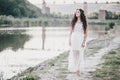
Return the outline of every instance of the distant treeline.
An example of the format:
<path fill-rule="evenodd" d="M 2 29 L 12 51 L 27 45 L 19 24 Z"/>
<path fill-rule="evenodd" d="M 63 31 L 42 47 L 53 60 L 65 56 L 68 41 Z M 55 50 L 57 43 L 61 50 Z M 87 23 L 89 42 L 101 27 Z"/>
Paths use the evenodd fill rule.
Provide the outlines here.
<path fill-rule="evenodd" d="M 39 26 L 69 26 L 69 20 L 67 16 L 64 16 L 62 17 L 58 15 L 46 15 L 36 18 L 26 18 L 28 17 L 20 18 L 16 18 L 12 16 L 7 16 L 3 15 L 1 16 L 0 17 L 0 27 L 24 27 Z"/>
<path fill-rule="evenodd" d="M 106 15 L 105 18 L 108 19 L 120 19 L 120 12 L 116 12 L 106 11 Z M 88 18 L 91 19 L 98 19 L 98 14 L 99 16 L 98 12 L 91 12 L 93 13 L 89 13 Z"/>
<path fill-rule="evenodd" d="M 9 16 L 10 15 L 16 17 L 30 17 L 31 18 L 40 16 L 42 14 L 40 9 L 33 5 L 29 2 L 26 0 L 0 0 L 0 15 L 4 15 Z"/>

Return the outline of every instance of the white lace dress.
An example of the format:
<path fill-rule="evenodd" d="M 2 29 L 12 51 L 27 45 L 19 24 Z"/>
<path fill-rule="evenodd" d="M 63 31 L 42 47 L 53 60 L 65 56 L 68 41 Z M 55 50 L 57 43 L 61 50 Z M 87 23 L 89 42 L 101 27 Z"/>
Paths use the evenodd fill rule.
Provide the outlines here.
<path fill-rule="evenodd" d="M 85 46 L 84 48 L 82 47 L 81 47 L 83 39 L 84 39 L 84 31 L 82 26 L 84 25 L 81 23 L 76 23 L 74 27 L 74 29 L 71 35 L 71 43 L 69 55 L 68 60 L 68 70 L 71 72 L 75 72 L 79 70 L 81 72 L 85 71 L 84 70 L 84 52 Z"/>

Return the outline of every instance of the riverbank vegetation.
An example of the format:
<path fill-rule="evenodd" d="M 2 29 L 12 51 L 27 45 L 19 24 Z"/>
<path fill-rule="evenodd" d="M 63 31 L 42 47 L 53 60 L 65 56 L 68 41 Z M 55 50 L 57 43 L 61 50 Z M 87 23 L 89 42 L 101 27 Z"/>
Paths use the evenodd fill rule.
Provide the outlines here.
<path fill-rule="evenodd" d="M 6 16 L 4 15 L 0 16 L 0 27 L 23 27 L 38 26 L 59 26 L 57 25 L 62 26 L 69 26 L 70 24 L 70 19 L 68 15 L 61 15 L 61 16 L 57 14 L 44 14 L 44 16 L 41 16 L 37 18 L 30 18 L 26 17 L 22 18 L 16 18 L 12 16 Z M 99 25 L 108 25 L 108 26 L 112 24 L 113 25 L 118 25 L 120 24 L 119 20 L 105 20 L 101 21 L 97 19 L 91 19 L 93 20 L 89 19 L 88 20 L 88 24 L 92 25 L 96 25 L 94 24 Z"/>
<path fill-rule="evenodd" d="M 119 80 L 120 78 L 120 53 L 119 55 L 120 51 L 120 48 L 114 50 L 112 50 L 103 56 L 103 58 L 104 62 L 101 64 L 101 68 L 96 70 L 96 71 L 92 73 L 93 75 L 93 80 Z"/>

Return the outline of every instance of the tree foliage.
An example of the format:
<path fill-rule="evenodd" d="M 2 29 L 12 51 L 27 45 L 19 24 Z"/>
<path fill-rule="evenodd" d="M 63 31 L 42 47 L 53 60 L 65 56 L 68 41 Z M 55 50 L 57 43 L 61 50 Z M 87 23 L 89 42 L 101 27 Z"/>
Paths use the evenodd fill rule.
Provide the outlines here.
<path fill-rule="evenodd" d="M 30 3 L 26 0 L 0 0 L 0 15 L 4 15 L 9 16 L 10 15 L 16 17 L 37 17 L 41 15 L 41 10 Z"/>

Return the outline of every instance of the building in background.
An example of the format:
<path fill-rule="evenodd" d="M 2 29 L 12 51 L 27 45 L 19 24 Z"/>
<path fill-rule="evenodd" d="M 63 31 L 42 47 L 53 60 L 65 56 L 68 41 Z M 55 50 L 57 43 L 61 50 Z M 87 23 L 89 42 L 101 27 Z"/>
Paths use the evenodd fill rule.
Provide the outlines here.
<path fill-rule="evenodd" d="M 44 3 L 35 5 L 40 8 L 41 10 L 42 8 L 43 13 L 50 13 L 48 12 L 53 13 L 58 13 L 65 14 L 69 15 L 74 14 L 74 13 L 77 8 L 81 8 L 85 10 L 85 14 L 87 11 L 87 16 L 89 16 L 89 14 L 94 12 L 98 13 L 99 16 L 99 12 L 101 12 L 102 14 L 103 11 L 98 11 L 101 10 L 101 6 L 104 6 L 104 9 L 108 11 L 115 12 L 120 12 L 120 2 L 116 2 L 112 3 L 114 2 L 109 2 L 101 3 L 97 2 L 97 1 L 93 3 L 88 3 L 88 1 L 86 5 L 86 3 L 80 3 L 74 2 L 74 4 L 67 4 L 67 1 L 66 4 L 62 4 L 58 5 L 60 4 L 55 4 L 55 1 L 57 0 L 54 0 L 54 4 L 51 4 L 47 3 L 47 6 L 49 6 L 50 10 L 46 8 L 46 4 L 44 0 L 43 1 L 43 2 Z M 84 1 L 86 2 L 87 0 Z"/>
<path fill-rule="evenodd" d="M 42 7 L 42 13 L 45 14 L 50 14 L 50 8 L 46 6 L 46 4 L 45 0 L 43 0 Z"/>
<path fill-rule="evenodd" d="M 87 18 L 88 15 L 88 7 L 87 2 L 84 2 L 83 8 L 84 10 L 84 12 Z"/>
<path fill-rule="evenodd" d="M 98 19 L 101 20 L 105 20 L 106 12 L 106 10 L 102 9 L 101 10 L 100 8 L 99 13 Z"/>

